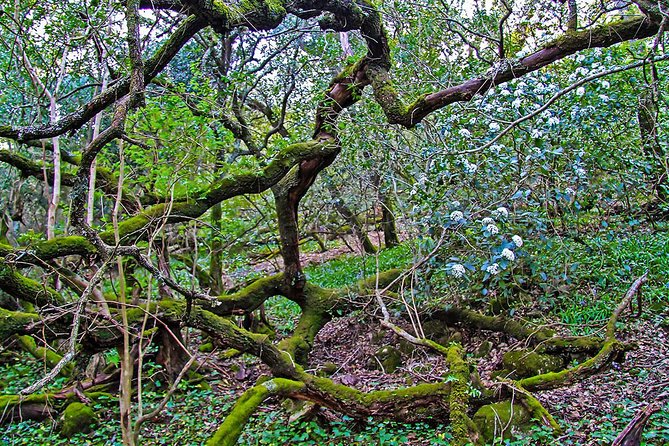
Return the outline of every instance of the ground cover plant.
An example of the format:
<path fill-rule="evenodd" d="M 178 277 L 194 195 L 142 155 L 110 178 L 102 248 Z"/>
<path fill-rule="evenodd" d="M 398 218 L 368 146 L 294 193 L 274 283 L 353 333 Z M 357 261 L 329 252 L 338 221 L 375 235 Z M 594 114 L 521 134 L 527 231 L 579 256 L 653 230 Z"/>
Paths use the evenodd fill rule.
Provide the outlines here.
<path fill-rule="evenodd" d="M 12 444 L 254 444 L 578 444 L 663 444 L 666 434 L 666 307 L 669 261 L 667 226 L 666 52 L 667 2 L 512 2 L 224 1 L 30 2 L 19 0 L 0 9 L 1 116 L 0 121 L 0 327 L 3 371 L 0 421 L 7 426 L 2 441 Z"/>

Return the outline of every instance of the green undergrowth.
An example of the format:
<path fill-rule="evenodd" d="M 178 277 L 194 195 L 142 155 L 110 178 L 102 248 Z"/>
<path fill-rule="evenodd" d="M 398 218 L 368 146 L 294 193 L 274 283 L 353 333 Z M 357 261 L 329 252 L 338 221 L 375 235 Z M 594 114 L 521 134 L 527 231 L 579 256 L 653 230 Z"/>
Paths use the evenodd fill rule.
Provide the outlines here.
<path fill-rule="evenodd" d="M 500 445 L 511 446 L 523 446 L 527 445 L 542 446 L 551 446 L 557 444 L 567 446 L 576 446 L 585 444 L 595 446 L 609 446 L 613 441 L 632 419 L 637 411 L 644 407 L 645 403 L 641 404 L 629 401 L 624 401 L 617 405 L 614 413 L 605 415 L 599 419 L 595 420 L 586 418 L 572 425 L 563 424 L 563 431 L 558 444 L 554 435 L 547 427 L 536 427 L 529 432 L 517 435 L 515 439 L 496 443 Z M 665 404 L 660 411 L 652 415 L 644 429 L 640 446 L 665 445 L 669 444 L 669 404 Z"/>
<path fill-rule="evenodd" d="M 234 402 L 234 396 L 229 393 L 224 394 L 184 386 L 183 390 L 177 393 L 158 417 L 145 424 L 141 432 L 140 445 L 201 445 L 215 432 Z M 120 431 L 118 402 L 115 398 L 111 399 L 102 398 L 91 406 L 101 419 L 93 430 L 86 434 L 77 434 L 69 440 L 60 434 L 59 420 L 31 421 L 23 421 L 3 426 L 3 431 L 0 435 L 0 445 L 16 446 L 21 445 L 31 446 L 36 445 L 91 445 L 118 446 L 122 445 Z M 163 398 L 163 392 L 143 392 L 146 414 Z"/>
<path fill-rule="evenodd" d="M 50 371 L 44 364 L 34 358 L 28 353 L 21 351 L 8 351 L 0 355 L 0 394 L 15 394 L 34 383 L 39 378 Z M 46 386 L 46 390 L 59 389 L 65 384 L 66 378 L 59 376 Z"/>
<path fill-rule="evenodd" d="M 633 231 L 613 230 L 573 238 L 565 237 L 553 237 L 536 244 L 535 257 L 535 276 L 544 293 L 537 298 L 550 308 L 554 316 L 573 330 L 574 334 L 590 334 L 601 326 L 636 278 L 648 272 L 647 283 L 643 285 L 643 295 L 644 315 L 649 316 L 666 311 L 669 292 L 669 240 L 666 226 L 655 230 L 637 228 Z"/>
<path fill-rule="evenodd" d="M 351 446 L 376 445 L 448 445 L 451 437 L 448 427 L 440 424 L 432 426 L 425 423 L 405 424 L 388 421 L 375 421 L 370 419 L 365 422 L 357 422 L 348 417 L 344 417 L 340 420 L 321 423 L 314 420 L 289 423 L 286 417 L 275 411 L 267 411 L 252 418 L 249 424 L 250 428 L 241 437 L 237 444 L 252 445 L 308 445 Z"/>
<path fill-rule="evenodd" d="M 340 288 L 354 283 L 358 280 L 374 275 L 377 270 L 377 256 L 372 254 L 362 256 L 348 255 L 337 258 L 319 265 L 315 265 L 305 268 L 305 273 L 311 283 L 326 288 Z M 383 250 L 378 253 L 378 270 L 383 271 L 395 268 L 407 267 L 413 260 L 413 244 L 408 242 L 395 247 Z"/>
<path fill-rule="evenodd" d="M 363 278 L 373 275 L 377 270 L 377 260 L 376 255 L 367 255 L 361 256 L 348 255 L 317 265 L 312 265 L 304 269 L 310 283 L 326 288 L 339 288 L 350 285 Z M 265 304 L 268 316 L 274 327 L 281 333 L 286 334 L 294 329 L 300 314 L 299 305 L 285 298 L 276 296 L 268 299 Z M 380 251 L 378 255 L 378 270 L 383 271 L 395 268 L 405 267 L 413 261 L 413 244 L 405 243 L 396 247 Z"/>

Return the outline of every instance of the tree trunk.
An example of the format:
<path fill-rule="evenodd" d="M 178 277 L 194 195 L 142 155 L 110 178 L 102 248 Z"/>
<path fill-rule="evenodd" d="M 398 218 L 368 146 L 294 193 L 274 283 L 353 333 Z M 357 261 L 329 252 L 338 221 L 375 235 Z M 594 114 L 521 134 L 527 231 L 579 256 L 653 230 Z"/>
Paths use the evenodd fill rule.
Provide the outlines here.
<path fill-rule="evenodd" d="M 180 329 L 179 324 L 172 322 L 160 327 L 158 335 L 159 349 L 156 360 L 165 370 L 166 376 L 169 382 L 173 382 L 190 358 L 183 347 L 185 343 Z"/>
<path fill-rule="evenodd" d="M 385 247 L 389 248 L 397 246 L 400 242 L 397 233 L 395 216 L 394 216 L 392 199 L 390 198 L 389 194 L 383 194 L 381 203 L 382 205 L 382 220 L 381 224 L 384 237 Z"/>
<path fill-rule="evenodd" d="M 349 223 L 364 252 L 369 254 L 373 254 L 377 252 L 377 247 L 371 242 L 363 224 L 355 213 L 348 208 L 340 199 L 336 199 L 334 205 L 339 214 L 344 218 L 347 223 Z"/>
<path fill-rule="evenodd" d="M 222 222 L 222 211 L 221 204 L 219 203 L 212 207 L 211 214 L 211 228 L 212 236 L 210 257 L 210 269 L 209 273 L 211 293 L 213 295 L 219 295 L 223 293 L 223 270 L 222 265 L 223 247 L 221 238 Z"/>
<path fill-rule="evenodd" d="M 654 184 L 654 188 L 657 192 L 658 198 L 666 202 L 669 198 L 669 186 L 668 182 L 669 170 L 665 153 L 659 141 L 658 126 L 657 124 L 659 112 L 657 104 L 657 95 L 654 86 L 646 90 L 639 98 L 639 106 L 637 111 L 637 115 L 642 146 L 644 153 L 654 166 L 653 172 L 649 179 Z"/>

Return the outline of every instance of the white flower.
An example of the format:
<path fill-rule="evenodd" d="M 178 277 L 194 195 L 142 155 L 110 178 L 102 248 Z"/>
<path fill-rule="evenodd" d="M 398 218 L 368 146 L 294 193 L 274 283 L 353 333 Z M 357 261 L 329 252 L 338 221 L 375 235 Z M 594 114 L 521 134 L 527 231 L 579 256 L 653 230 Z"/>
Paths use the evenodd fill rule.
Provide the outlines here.
<path fill-rule="evenodd" d="M 494 219 L 493 219 L 489 217 L 486 217 L 481 220 L 482 225 L 486 226 L 490 224 L 494 224 L 495 223 Z"/>
<path fill-rule="evenodd" d="M 531 134 L 532 138 L 540 138 L 543 136 L 543 132 L 539 129 L 537 128 L 535 128 L 531 130 Z"/>
<path fill-rule="evenodd" d="M 577 177 L 582 178 L 586 177 L 587 173 L 586 170 L 581 167 L 576 167 L 574 170 Z"/>
<path fill-rule="evenodd" d="M 516 98 L 512 103 L 512 107 L 515 108 L 520 108 L 522 102 L 521 98 Z"/>
<path fill-rule="evenodd" d="M 452 207 L 457 208 L 461 206 L 461 203 L 458 201 L 456 200 L 451 203 Z"/>
<path fill-rule="evenodd" d="M 500 130 L 500 125 L 496 122 L 491 122 L 489 125 L 489 130 L 492 132 L 496 132 Z"/>
<path fill-rule="evenodd" d="M 460 278 L 464 276 L 466 272 L 466 270 L 464 266 L 460 264 L 454 264 L 453 266 L 452 264 L 450 271 L 451 275 L 457 278 Z"/>
<path fill-rule="evenodd" d="M 453 211 L 450 215 L 450 220 L 456 222 L 458 222 L 464 218 L 464 214 L 460 211 Z"/>
<path fill-rule="evenodd" d="M 522 238 L 518 235 L 513 235 L 512 238 L 512 240 L 516 247 L 521 247 L 523 246 L 523 242 Z"/>
<path fill-rule="evenodd" d="M 515 259 L 515 255 L 513 251 L 507 248 L 504 248 L 501 253 L 501 257 L 502 257 L 510 261 L 514 261 Z"/>
<path fill-rule="evenodd" d="M 506 96 L 511 95 L 511 92 L 507 89 L 502 89 L 500 93 L 502 96 Z"/>
<path fill-rule="evenodd" d="M 585 93 L 585 88 L 583 87 L 578 87 L 576 91 L 576 94 L 579 96 L 583 96 Z"/>
<path fill-rule="evenodd" d="M 607 80 L 603 80 L 601 83 L 601 87 L 605 89 L 606 89 L 610 88 L 610 84 Z"/>
<path fill-rule="evenodd" d="M 486 231 L 488 231 L 491 235 L 495 235 L 499 233 L 499 228 L 494 224 L 488 224 L 486 227 Z"/>
<path fill-rule="evenodd" d="M 552 116 L 547 120 L 547 122 L 549 126 L 553 126 L 559 124 L 560 121 L 559 118 Z"/>
<path fill-rule="evenodd" d="M 572 196 L 575 195 L 575 190 L 573 188 L 569 187 L 566 187 L 564 191 L 566 195 Z"/>
<path fill-rule="evenodd" d="M 491 275 L 496 275 L 499 273 L 500 269 L 498 263 L 493 263 L 486 268 L 486 272 L 487 272 Z"/>
<path fill-rule="evenodd" d="M 504 146 L 500 144 L 493 144 L 493 145 L 489 147 L 489 149 L 492 153 L 497 154 L 499 154 L 502 148 L 503 150 Z"/>
<path fill-rule="evenodd" d="M 610 99 L 607 95 L 601 94 L 599 96 L 600 100 L 605 101 L 603 102 L 608 102 Z"/>
<path fill-rule="evenodd" d="M 467 129 L 463 128 L 458 131 L 460 136 L 466 138 L 470 138 L 471 136 L 471 132 Z"/>
<path fill-rule="evenodd" d="M 471 164 L 468 160 L 464 160 L 463 163 L 463 169 L 466 174 L 472 175 L 477 172 L 478 167 L 476 164 L 472 163 Z"/>
<path fill-rule="evenodd" d="M 509 213 L 506 207 L 499 207 L 494 211 L 492 212 L 493 216 L 497 218 L 501 217 L 505 218 L 508 217 Z"/>

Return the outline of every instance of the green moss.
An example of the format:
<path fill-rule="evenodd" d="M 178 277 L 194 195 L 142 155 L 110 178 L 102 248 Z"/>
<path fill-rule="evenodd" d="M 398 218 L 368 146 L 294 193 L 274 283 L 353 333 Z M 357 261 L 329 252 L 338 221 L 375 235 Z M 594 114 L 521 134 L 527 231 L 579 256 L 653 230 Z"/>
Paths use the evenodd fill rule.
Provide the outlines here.
<path fill-rule="evenodd" d="M 79 402 L 73 402 L 67 406 L 61 418 L 61 433 L 66 437 L 70 438 L 78 433 L 89 432 L 93 424 L 97 422 L 97 416 L 91 407 Z"/>
<path fill-rule="evenodd" d="M 592 336 L 585 336 L 581 337 L 555 337 L 542 342 L 538 347 L 538 352 L 557 352 L 580 353 L 597 353 L 602 347 L 605 342 L 603 339 Z"/>
<path fill-rule="evenodd" d="M 503 365 L 505 369 L 515 372 L 516 377 L 528 377 L 549 372 L 556 372 L 562 370 L 564 366 L 564 359 L 551 355 L 535 353 L 534 351 L 522 350 L 506 352 L 503 357 Z"/>
<path fill-rule="evenodd" d="M 53 399 L 53 395 L 43 394 L 24 395 L 4 395 L 0 396 L 0 414 L 8 411 L 14 407 L 23 404 L 46 404 Z"/>
<path fill-rule="evenodd" d="M 11 311 L 0 308 L 0 339 L 9 339 L 12 335 L 25 332 L 25 331 L 29 324 L 39 321 L 40 319 L 37 314 Z"/>
<path fill-rule="evenodd" d="M 207 353 L 213 351 L 213 349 L 214 347 L 212 342 L 206 342 L 208 343 L 201 344 L 198 349 L 199 351 L 203 353 Z"/>
<path fill-rule="evenodd" d="M 219 296 L 216 302 L 207 304 L 206 307 L 215 314 L 222 315 L 228 315 L 241 310 L 245 312 L 250 312 L 256 309 L 270 297 L 281 294 L 283 282 L 283 273 L 259 279 L 237 292 L 231 294 Z"/>
<path fill-rule="evenodd" d="M 69 236 L 65 237 L 58 237 L 51 240 L 39 243 L 32 247 L 35 256 L 43 260 L 47 260 L 69 255 L 91 255 L 97 252 L 95 248 L 85 237 L 79 236 Z"/>
<path fill-rule="evenodd" d="M 446 360 L 449 367 L 449 376 L 452 381 L 452 388 L 449 399 L 450 413 L 450 421 L 453 438 L 452 446 L 462 446 L 470 443 L 472 438 L 477 439 L 478 435 L 471 422 L 467 414 L 469 399 L 469 388 L 471 383 L 469 377 L 469 369 L 463 358 L 462 346 L 455 344 L 446 349 Z"/>
<path fill-rule="evenodd" d="M 357 414 L 361 417 L 372 415 L 375 411 L 375 407 L 393 403 L 398 413 L 402 413 L 405 419 L 419 420 L 411 417 L 417 414 L 404 414 L 406 402 L 422 397 L 435 396 L 442 396 L 447 399 L 451 392 L 451 383 L 425 383 L 406 388 L 390 390 L 382 390 L 367 392 L 363 392 L 345 385 L 336 383 L 330 379 L 306 374 L 302 374 L 301 378 L 309 388 L 319 393 L 327 394 L 339 401 L 345 406 L 357 405 L 359 409 L 367 409 Z M 442 414 L 448 414 L 444 410 L 440 409 Z"/>
<path fill-rule="evenodd" d="M 518 429 L 522 430 L 528 428 L 531 420 L 531 414 L 526 408 L 519 404 L 511 404 L 511 401 L 503 401 L 498 403 L 487 405 L 480 408 L 472 418 L 482 436 L 488 444 L 497 438 L 510 438 L 513 430 Z"/>
<path fill-rule="evenodd" d="M 270 396 L 279 394 L 284 395 L 298 391 L 305 387 L 303 383 L 286 379 L 276 378 L 257 385 L 245 392 L 236 402 L 230 413 L 211 439 L 207 443 L 208 446 L 228 446 L 235 445 L 239 437 L 250 417 L 261 403 Z"/>
<path fill-rule="evenodd" d="M 331 83 L 331 86 L 338 83 L 350 83 L 356 75 L 368 60 L 366 58 L 362 58 L 351 64 L 347 64 L 342 70 L 339 74 L 337 74 Z"/>
<path fill-rule="evenodd" d="M 614 340 L 605 343 L 601 350 L 597 355 L 574 367 L 557 372 L 551 372 L 522 379 L 518 383 L 519 386 L 530 391 L 551 389 L 566 385 L 576 380 L 593 374 L 605 367 L 616 357 L 618 353 L 625 350 L 625 346 L 618 341 Z"/>
<path fill-rule="evenodd" d="M 17 298 L 42 306 L 49 304 L 62 305 L 66 300 L 55 290 L 45 285 L 39 283 L 20 274 L 2 258 L 0 258 L 0 289 Z"/>
<path fill-rule="evenodd" d="M 546 44 L 545 48 L 557 47 L 567 52 L 572 52 L 581 50 L 586 44 L 588 48 L 597 47 L 606 47 L 634 37 L 641 38 L 654 34 L 656 31 L 656 26 L 649 29 L 649 23 L 646 18 L 637 16 L 607 24 L 591 29 L 580 31 L 568 30 L 560 37 Z"/>
<path fill-rule="evenodd" d="M 22 348 L 36 358 L 44 362 L 48 368 L 53 368 L 61 361 L 62 356 L 55 352 L 45 347 L 38 347 L 34 338 L 30 336 L 25 335 L 23 336 L 18 336 L 17 339 Z M 71 375 L 74 369 L 74 365 L 71 362 L 61 369 L 60 375 L 67 377 Z"/>
<path fill-rule="evenodd" d="M 400 351 L 391 346 L 382 346 L 375 352 L 373 357 L 369 361 L 371 366 L 375 368 L 380 368 L 387 373 L 394 373 L 403 363 Z"/>
<path fill-rule="evenodd" d="M 401 275 L 403 271 L 397 268 L 383 271 L 378 274 L 378 285 L 380 288 L 384 288 L 388 286 Z M 357 282 L 354 288 L 361 294 L 366 294 L 371 289 L 375 289 L 377 284 L 377 275 L 375 274 Z"/>
<path fill-rule="evenodd" d="M 552 428 L 555 432 L 559 432 L 561 429 L 559 425 L 538 400 L 528 392 L 521 389 L 515 388 L 519 390 L 518 396 L 522 403 L 529 411 L 533 420 L 538 420 L 547 426 Z"/>

